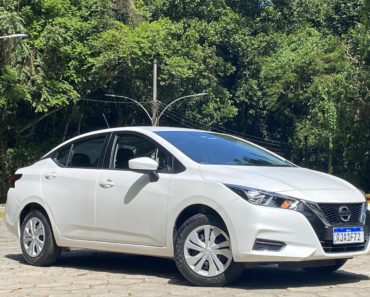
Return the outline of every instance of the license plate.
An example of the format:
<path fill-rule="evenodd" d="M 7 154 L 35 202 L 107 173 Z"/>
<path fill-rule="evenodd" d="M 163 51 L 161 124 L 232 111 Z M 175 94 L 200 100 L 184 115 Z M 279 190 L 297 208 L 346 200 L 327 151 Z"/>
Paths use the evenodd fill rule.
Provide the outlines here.
<path fill-rule="evenodd" d="M 363 243 L 364 241 L 364 228 L 362 227 L 341 227 L 339 228 L 333 228 L 333 244 L 340 244 L 359 243 Z"/>

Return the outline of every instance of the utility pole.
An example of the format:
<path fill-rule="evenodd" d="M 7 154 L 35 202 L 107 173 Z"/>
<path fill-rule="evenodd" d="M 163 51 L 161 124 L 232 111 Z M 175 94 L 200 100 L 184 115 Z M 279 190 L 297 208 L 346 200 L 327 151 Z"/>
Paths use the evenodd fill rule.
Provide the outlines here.
<path fill-rule="evenodd" d="M 152 126 L 159 126 L 159 121 L 162 116 L 166 110 L 168 110 L 171 106 L 179 101 L 187 98 L 200 97 L 207 95 L 207 93 L 201 93 L 184 96 L 175 99 L 168 104 L 162 109 L 159 114 L 159 102 L 157 98 L 157 60 L 154 60 L 153 69 L 153 96 L 151 104 L 151 116 L 147 109 L 139 102 L 141 101 L 126 96 L 110 94 L 105 94 L 105 96 L 111 97 L 122 98 L 133 102 L 142 108 L 148 117 L 151 121 Z"/>
<path fill-rule="evenodd" d="M 158 126 L 158 116 L 157 118 L 158 110 L 157 91 L 157 60 L 154 60 L 153 69 L 153 91 L 152 110 L 152 126 Z"/>

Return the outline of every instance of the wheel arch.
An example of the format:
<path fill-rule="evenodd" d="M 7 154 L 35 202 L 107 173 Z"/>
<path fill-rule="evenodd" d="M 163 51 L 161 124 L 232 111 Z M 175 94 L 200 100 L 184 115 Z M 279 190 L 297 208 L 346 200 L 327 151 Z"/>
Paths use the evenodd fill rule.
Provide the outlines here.
<path fill-rule="evenodd" d="M 172 230 L 170 243 L 168 246 L 171 251 L 172 256 L 173 254 L 174 241 L 176 233 L 180 226 L 188 219 L 194 215 L 199 213 L 208 214 L 213 216 L 219 219 L 221 223 L 223 223 L 226 229 L 229 234 L 232 245 L 236 243 L 236 239 L 234 235 L 234 231 L 232 228 L 231 223 L 228 219 L 227 214 L 223 213 L 221 209 L 214 207 L 204 203 L 193 203 L 186 206 L 176 215 L 172 225 Z"/>
<path fill-rule="evenodd" d="M 226 224 L 221 215 L 213 208 L 207 205 L 199 203 L 200 204 L 192 204 L 183 209 L 177 216 L 173 228 L 174 235 L 175 235 L 177 231 L 184 222 L 188 219 L 196 214 L 206 214 L 211 215 L 215 217 L 221 221 L 225 226 L 227 228 Z"/>
<path fill-rule="evenodd" d="M 50 219 L 48 214 L 44 207 L 40 204 L 36 202 L 30 202 L 24 206 L 20 212 L 19 217 L 19 229 L 23 223 L 23 222 L 27 215 L 31 210 L 38 210 L 44 214 L 50 222 Z"/>
<path fill-rule="evenodd" d="M 20 236 L 21 232 L 21 226 L 25 218 L 29 212 L 29 211 L 34 210 L 38 210 L 44 214 L 48 220 L 51 226 L 54 237 L 58 245 L 59 242 L 60 234 L 48 209 L 46 205 L 44 205 L 43 201 L 39 199 L 28 199 L 20 209 L 18 217 L 18 236 Z"/>

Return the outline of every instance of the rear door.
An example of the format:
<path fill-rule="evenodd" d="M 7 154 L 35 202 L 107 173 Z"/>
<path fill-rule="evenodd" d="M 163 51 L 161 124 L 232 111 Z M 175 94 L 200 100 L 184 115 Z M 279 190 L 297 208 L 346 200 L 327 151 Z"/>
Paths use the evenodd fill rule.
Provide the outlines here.
<path fill-rule="evenodd" d="M 52 214 L 58 228 L 64 236 L 70 238 L 91 240 L 95 238 L 95 195 L 96 183 L 99 172 L 101 166 L 108 135 L 106 134 L 90 136 L 66 145 L 59 149 L 52 155 L 48 165 L 44 171 L 41 178 L 42 192 L 46 203 Z"/>

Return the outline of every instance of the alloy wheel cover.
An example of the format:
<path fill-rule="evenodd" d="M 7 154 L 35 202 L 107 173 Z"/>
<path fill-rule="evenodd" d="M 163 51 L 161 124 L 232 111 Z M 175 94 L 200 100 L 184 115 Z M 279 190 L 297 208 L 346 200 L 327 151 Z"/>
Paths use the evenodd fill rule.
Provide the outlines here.
<path fill-rule="evenodd" d="M 22 242 L 24 249 L 26 252 L 28 256 L 33 257 L 33 258 L 38 256 L 42 252 L 45 242 L 45 228 L 43 224 L 38 218 L 34 217 L 31 217 L 27 222 L 24 229 Z"/>
<path fill-rule="evenodd" d="M 202 225 L 191 231 L 187 237 L 184 244 L 184 252 L 185 260 L 190 269 L 197 274 L 204 277 L 214 277 L 221 274 L 227 270 L 232 260 L 232 254 L 230 240 L 227 234 L 223 230 L 216 226 L 210 225 Z"/>

